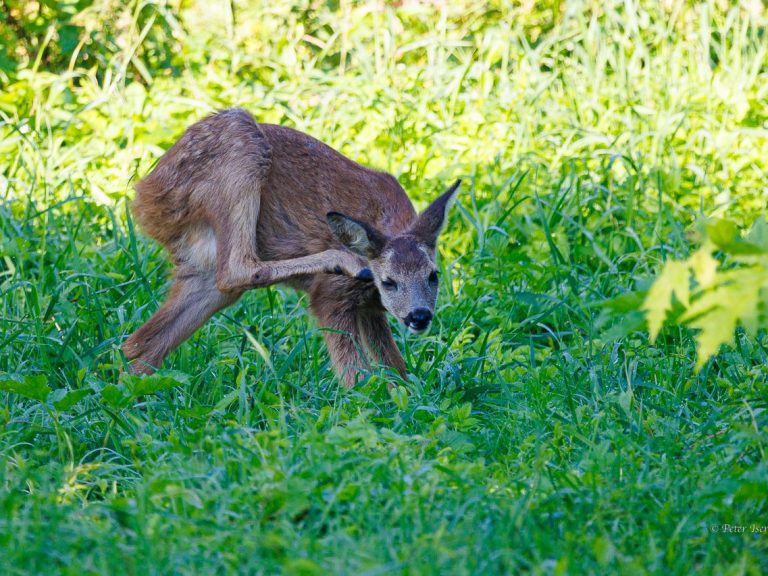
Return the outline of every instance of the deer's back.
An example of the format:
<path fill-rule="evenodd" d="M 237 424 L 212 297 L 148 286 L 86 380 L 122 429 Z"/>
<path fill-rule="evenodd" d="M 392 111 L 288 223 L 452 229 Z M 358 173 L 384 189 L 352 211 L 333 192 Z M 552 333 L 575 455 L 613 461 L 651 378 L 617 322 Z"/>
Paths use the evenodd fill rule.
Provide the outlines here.
<path fill-rule="evenodd" d="M 340 247 L 330 232 L 325 215 L 331 211 L 340 212 L 376 226 L 383 231 L 394 234 L 410 225 L 416 214 L 411 202 L 395 178 L 389 174 L 368 169 L 349 159 L 325 144 L 303 133 L 283 126 L 260 124 L 259 127 L 271 147 L 271 166 L 265 187 L 261 194 L 261 205 L 257 231 L 257 241 L 261 258 L 267 260 L 285 259 L 319 252 L 326 249 Z"/>
<path fill-rule="evenodd" d="M 213 230 L 233 218 L 222 217 L 242 205 L 242 195 L 259 194 L 260 202 L 257 222 L 242 222 L 246 226 L 253 226 L 260 259 L 279 260 L 302 256 L 341 247 L 332 236 L 325 215 L 333 210 L 370 223 L 387 233 L 395 233 L 406 228 L 415 219 L 415 211 L 405 192 L 391 175 L 365 168 L 312 137 L 290 128 L 268 124 L 257 124 L 251 115 L 242 109 L 232 108 L 215 114 L 192 125 L 166 153 L 151 173 L 138 183 L 133 212 L 145 231 L 170 249 L 172 254 L 189 250 L 189 244 L 209 244 Z"/>

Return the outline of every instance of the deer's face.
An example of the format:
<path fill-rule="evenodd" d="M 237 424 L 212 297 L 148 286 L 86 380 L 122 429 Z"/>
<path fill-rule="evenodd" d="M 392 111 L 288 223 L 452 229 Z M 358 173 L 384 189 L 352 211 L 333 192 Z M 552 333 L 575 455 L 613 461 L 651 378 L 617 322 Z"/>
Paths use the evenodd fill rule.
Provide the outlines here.
<path fill-rule="evenodd" d="M 424 333 L 430 326 L 434 313 L 438 288 L 438 273 L 435 261 L 435 252 L 413 235 L 403 235 L 388 241 L 380 256 L 370 261 L 370 267 L 384 307 L 397 318 L 413 333 Z"/>
<path fill-rule="evenodd" d="M 328 214 L 329 225 L 336 238 L 350 250 L 368 259 L 374 282 L 378 288 L 383 306 L 406 326 L 413 333 L 423 333 L 428 329 L 434 316 L 438 287 L 438 272 L 436 264 L 436 242 L 460 183 L 458 180 L 449 190 L 439 197 L 421 214 L 407 231 L 397 236 L 390 238 L 368 224 L 338 213 L 332 212 Z"/>

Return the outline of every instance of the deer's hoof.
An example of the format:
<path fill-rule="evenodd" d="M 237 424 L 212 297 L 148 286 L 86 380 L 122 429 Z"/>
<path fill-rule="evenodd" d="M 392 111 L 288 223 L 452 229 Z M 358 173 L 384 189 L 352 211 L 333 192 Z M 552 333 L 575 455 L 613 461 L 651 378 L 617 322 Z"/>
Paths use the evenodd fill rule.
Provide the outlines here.
<path fill-rule="evenodd" d="M 370 269 L 368 268 L 364 268 L 356 275 L 356 279 L 364 281 L 373 281 L 373 275 Z"/>

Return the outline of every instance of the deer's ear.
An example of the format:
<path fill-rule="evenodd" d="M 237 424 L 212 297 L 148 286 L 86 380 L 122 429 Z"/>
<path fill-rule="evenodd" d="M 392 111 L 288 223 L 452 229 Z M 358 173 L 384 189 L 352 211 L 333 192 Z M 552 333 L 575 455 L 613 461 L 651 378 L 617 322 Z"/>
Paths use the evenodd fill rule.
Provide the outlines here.
<path fill-rule="evenodd" d="M 328 212 L 327 217 L 328 224 L 335 238 L 351 251 L 361 256 L 371 259 L 378 257 L 383 249 L 387 238 L 380 232 L 368 224 L 337 212 Z"/>
<path fill-rule="evenodd" d="M 445 223 L 448 212 L 456 196 L 461 180 L 459 179 L 444 193 L 431 203 L 418 217 L 411 228 L 411 233 L 427 244 L 431 249 L 436 246 L 437 239 Z"/>

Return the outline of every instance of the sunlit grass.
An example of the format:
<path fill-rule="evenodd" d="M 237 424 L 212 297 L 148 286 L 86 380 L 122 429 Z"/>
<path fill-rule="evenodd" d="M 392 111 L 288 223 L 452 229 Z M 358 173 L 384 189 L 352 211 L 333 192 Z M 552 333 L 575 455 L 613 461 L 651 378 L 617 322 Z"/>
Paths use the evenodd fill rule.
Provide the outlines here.
<path fill-rule="evenodd" d="M 301 9 L 282 2 L 130 3 L 104 2 L 78 17 L 96 36 L 76 54 L 56 60 L 19 52 L 19 70 L 0 72 L 0 380 L 4 390 L 36 383 L 44 402 L 0 391 L 0 557 L 10 573 L 519 573 L 762 573 L 768 561 L 768 536 L 713 532 L 711 526 L 768 524 L 766 447 L 766 351 L 763 339 L 744 338 L 697 374 L 690 335 L 670 328 L 651 345 L 635 315 L 617 325 L 599 303 L 646 286 L 665 258 L 688 254 L 687 228 L 700 212 L 750 221 L 765 210 L 768 136 L 765 10 L 760 3 L 614 2 L 511 3 L 493 2 L 314 3 Z M 141 394 L 121 377 L 120 342 L 155 310 L 163 296 L 168 268 L 158 247 L 136 230 L 126 211 L 133 185 L 191 122 L 220 107 L 244 106 L 260 120 L 294 126 L 324 140 L 355 160 L 395 173 L 420 208 L 458 176 L 467 183 L 441 245 L 442 285 L 435 328 L 423 339 L 398 338 L 412 376 L 390 396 L 379 372 L 350 392 L 335 382 L 318 329 L 306 313 L 306 298 L 284 287 L 254 292 L 212 321 L 168 359 L 169 379 L 156 394 Z M 51 32 L 51 55 L 62 38 Z"/>

